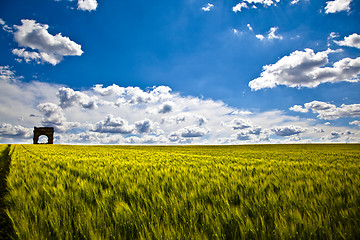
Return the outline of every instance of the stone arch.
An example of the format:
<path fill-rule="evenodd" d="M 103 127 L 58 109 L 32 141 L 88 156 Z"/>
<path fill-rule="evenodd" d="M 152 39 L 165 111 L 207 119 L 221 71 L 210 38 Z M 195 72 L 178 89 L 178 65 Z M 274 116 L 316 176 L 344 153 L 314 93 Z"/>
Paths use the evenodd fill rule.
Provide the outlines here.
<path fill-rule="evenodd" d="M 34 144 L 38 144 L 39 137 L 43 135 L 47 136 L 48 140 L 47 144 L 53 144 L 54 134 L 54 128 L 52 127 L 34 127 L 34 135 L 33 142 Z"/>

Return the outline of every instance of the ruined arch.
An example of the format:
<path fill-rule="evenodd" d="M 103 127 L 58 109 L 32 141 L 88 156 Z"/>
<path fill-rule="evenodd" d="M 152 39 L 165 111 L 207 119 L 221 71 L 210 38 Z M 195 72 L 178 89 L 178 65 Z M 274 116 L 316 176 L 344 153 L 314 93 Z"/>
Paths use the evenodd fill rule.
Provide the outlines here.
<path fill-rule="evenodd" d="M 34 127 L 34 135 L 33 142 L 34 144 L 38 144 L 39 137 L 43 135 L 47 136 L 48 140 L 47 144 L 53 144 L 54 134 L 54 128 L 52 127 Z"/>

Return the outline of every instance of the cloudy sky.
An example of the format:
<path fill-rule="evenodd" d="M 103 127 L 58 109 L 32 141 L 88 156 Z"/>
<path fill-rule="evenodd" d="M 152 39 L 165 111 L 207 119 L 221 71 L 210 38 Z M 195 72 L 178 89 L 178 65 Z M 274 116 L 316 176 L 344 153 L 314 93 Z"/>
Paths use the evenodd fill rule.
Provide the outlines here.
<path fill-rule="evenodd" d="M 188 0 L 178 1 L 160 0 L 156 1 L 76 0 L 2 0 L 0 4 L 0 143 L 32 143 L 33 126 L 55 126 L 55 143 L 86 144 L 222 144 L 328 142 L 360 142 L 360 2 L 353 0 L 334 0 L 326 1 L 304 0 Z"/>

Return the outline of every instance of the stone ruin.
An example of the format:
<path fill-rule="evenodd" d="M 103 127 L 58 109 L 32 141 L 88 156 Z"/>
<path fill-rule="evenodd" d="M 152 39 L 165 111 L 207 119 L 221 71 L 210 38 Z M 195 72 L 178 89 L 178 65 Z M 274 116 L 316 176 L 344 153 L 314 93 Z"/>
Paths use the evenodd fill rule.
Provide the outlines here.
<path fill-rule="evenodd" d="M 33 144 L 38 144 L 39 137 L 43 135 L 47 136 L 48 140 L 47 144 L 53 144 L 54 134 L 54 128 L 52 127 L 34 127 L 34 133 Z"/>

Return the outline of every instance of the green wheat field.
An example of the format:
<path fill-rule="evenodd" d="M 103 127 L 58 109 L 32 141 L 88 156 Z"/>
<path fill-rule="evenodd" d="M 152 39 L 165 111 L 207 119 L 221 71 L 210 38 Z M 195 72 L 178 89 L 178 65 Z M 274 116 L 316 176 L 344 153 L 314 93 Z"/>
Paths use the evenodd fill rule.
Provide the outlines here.
<path fill-rule="evenodd" d="M 8 239 L 165 239 L 360 239 L 360 144 L 302 144 L 296 145 L 193 146 L 93 146 L 59 145 L 0 145 L 1 158 L 2 190 L 1 202 L 2 228 L 0 238 L 7 235 Z"/>

